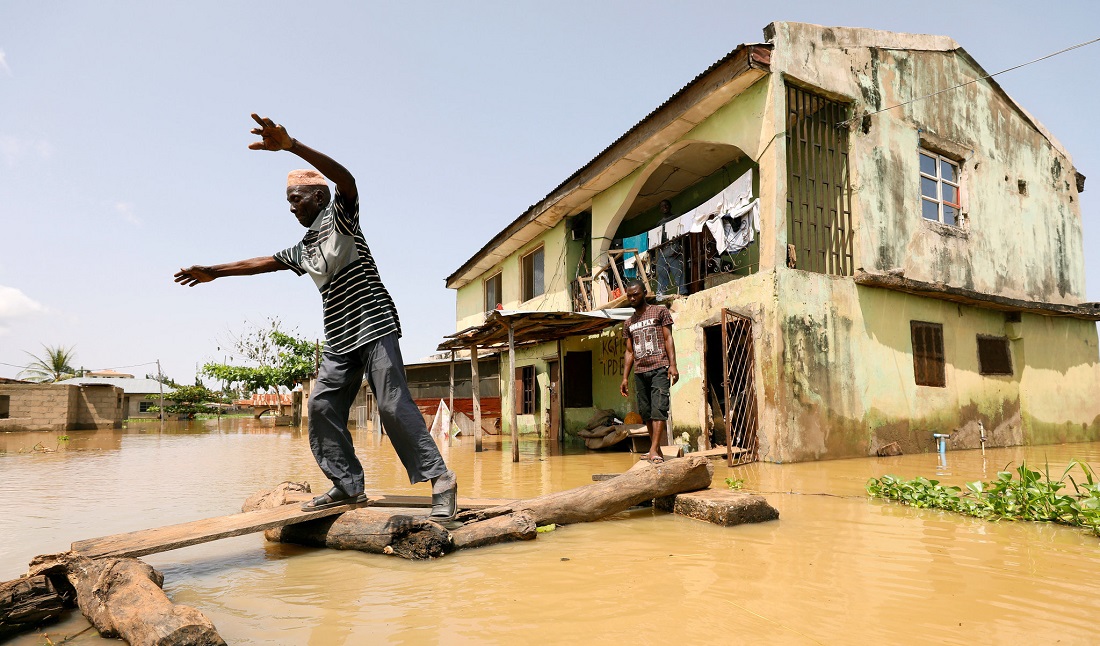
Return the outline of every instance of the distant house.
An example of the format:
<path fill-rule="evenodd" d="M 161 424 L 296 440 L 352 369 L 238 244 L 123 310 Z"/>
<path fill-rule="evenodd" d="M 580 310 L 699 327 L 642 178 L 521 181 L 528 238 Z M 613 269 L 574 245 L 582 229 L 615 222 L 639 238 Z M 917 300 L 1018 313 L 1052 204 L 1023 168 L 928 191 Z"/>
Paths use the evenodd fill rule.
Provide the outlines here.
<path fill-rule="evenodd" d="M 57 382 L 57 385 L 103 385 L 108 384 L 120 388 L 123 392 L 123 418 L 157 418 L 157 413 L 149 409 L 159 404 L 156 398 L 150 399 L 148 395 L 160 395 L 162 384 L 153 379 L 143 378 L 136 378 L 132 375 L 106 370 L 86 373 L 84 377 L 77 377 Z M 165 405 L 174 404 L 176 401 L 165 399 Z M 162 386 L 165 392 L 171 391 L 170 387 Z"/>
<path fill-rule="evenodd" d="M 0 431 L 58 431 L 120 428 L 124 409 L 124 389 L 108 383 L 74 384 L 64 384 L 10 383 L 0 383 Z"/>

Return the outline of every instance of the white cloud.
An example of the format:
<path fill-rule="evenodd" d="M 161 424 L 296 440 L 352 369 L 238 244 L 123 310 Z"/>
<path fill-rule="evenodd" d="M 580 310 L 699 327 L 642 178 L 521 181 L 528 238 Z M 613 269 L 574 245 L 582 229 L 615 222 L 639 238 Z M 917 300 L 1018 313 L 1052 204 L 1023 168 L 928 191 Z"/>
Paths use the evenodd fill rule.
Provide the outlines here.
<path fill-rule="evenodd" d="M 134 204 L 127 202 L 115 202 L 114 207 L 115 210 L 126 222 L 139 227 L 142 223 L 141 219 L 134 213 Z"/>
<path fill-rule="evenodd" d="M 4 51 L 0 49 L 0 71 L 4 72 L 8 76 L 13 76 L 11 69 L 6 60 L 6 55 Z"/>
<path fill-rule="evenodd" d="M 0 334 L 7 332 L 9 322 L 13 319 L 44 311 L 46 310 L 41 304 L 25 295 L 18 289 L 0 285 Z"/>
<path fill-rule="evenodd" d="M 54 150 L 53 144 L 46 140 L 2 134 L 0 134 L 0 155 L 8 167 L 14 167 L 27 157 L 32 157 L 42 161 L 48 160 L 52 157 Z"/>

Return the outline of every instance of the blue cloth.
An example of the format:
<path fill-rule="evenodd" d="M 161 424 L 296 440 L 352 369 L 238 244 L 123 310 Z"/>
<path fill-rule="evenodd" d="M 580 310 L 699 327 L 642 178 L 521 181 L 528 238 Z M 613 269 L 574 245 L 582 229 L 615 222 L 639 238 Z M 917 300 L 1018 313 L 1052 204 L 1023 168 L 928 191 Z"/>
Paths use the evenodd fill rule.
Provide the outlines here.
<path fill-rule="evenodd" d="M 622 249 L 636 249 L 638 254 L 648 250 L 648 232 L 624 238 Z M 633 279 L 637 277 L 637 260 L 634 265 L 630 267 L 624 267 L 624 278 L 628 279 Z M 634 257 L 636 254 L 624 254 L 624 261 L 630 257 Z"/>

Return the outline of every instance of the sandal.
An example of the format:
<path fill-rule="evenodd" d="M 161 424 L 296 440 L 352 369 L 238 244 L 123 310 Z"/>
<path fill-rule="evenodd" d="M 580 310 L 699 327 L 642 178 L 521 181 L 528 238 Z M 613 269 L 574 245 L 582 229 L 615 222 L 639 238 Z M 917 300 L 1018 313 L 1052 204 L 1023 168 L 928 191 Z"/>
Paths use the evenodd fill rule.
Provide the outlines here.
<path fill-rule="evenodd" d="M 301 511 L 315 511 L 345 505 L 353 505 L 367 502 L 367 495 L 363 493 L 353 496 L 347 494 L 337 487 L 333 486 L 328 492 L 314 498 L 310 501 L 305 503 L 301 506 Z"/>
<path fill-rule="evenodd" d="M 658 465 L 663 464 L 665 460 L 662 455 L 656 455 L 651 458 L 649 458 L 649 462 L 654 465 Z"/>

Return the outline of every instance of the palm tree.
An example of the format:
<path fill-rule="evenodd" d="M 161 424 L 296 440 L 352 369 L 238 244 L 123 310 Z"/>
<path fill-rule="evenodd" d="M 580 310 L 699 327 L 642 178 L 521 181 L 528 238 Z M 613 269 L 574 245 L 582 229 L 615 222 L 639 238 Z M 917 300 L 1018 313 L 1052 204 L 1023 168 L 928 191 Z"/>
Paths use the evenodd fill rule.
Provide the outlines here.
<path fill-rule="evenodd" d="M 26 376 L 28 380 L 43 383 L 53 383 L 76 375 L 76 370 L 70 366 L 75 357 L 73 346 L 67 349 L 62 346 L 54 347 L 43 345 L 45 352 L 42 357 L 26 352 L 33 360 L 18 376 Z"/>

